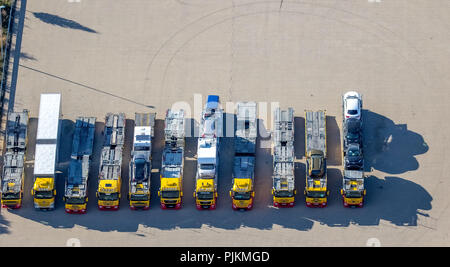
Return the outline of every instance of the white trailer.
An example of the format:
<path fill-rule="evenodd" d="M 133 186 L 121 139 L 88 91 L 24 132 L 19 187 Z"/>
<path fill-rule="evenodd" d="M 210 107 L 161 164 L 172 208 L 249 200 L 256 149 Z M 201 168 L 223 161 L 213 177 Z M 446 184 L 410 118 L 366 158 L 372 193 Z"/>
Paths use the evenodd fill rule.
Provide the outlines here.
<path fill-rule="evenodd" d="M 48 94 L 41 94 L 39 115 L 36 142 L 34 169 L 34 184 L 33 191 L 35 208 L 50 209 L 54 208 L 54 197 L 56 194 L 55 184 L 56 176 L 55 172 L 58 155 L 58 140 L 60 129 L 61 94 L 57 93 L 52 93 Z M 53 195 L 52 200 L 50 197 Z"/>

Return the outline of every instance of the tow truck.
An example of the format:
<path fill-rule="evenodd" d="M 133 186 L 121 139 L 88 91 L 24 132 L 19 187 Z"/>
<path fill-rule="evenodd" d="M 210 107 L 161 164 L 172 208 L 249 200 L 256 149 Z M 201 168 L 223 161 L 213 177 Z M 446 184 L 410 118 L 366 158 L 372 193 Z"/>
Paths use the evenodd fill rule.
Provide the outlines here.
<path fill-rule="evenodd" d="M 135 122 L 133 144 L 133 148 L 131 154 L 131 159 L 129 165 L 129 190 L 128 197 L 131 209 L 142 209 L 147 210 L 150 206 L 150 192 L 152 163 L 151 159 L 155 120 L 156 113 L 135 113 Z"/>
<path fill-rule="evenodd" d="M 24 167 L 27 139 L 27 128 L 29 116 L 28 110 L 24 110 L 21 112 L 10 112 L 7 117 L 6 134 L 6 151 L 4 156 L 3 171 L 0 190 L 1 196 L 1 204 L 3 208 L 17 209 L 21 207 L 22 205 L 24 182 Z"/>
<path fill-rule="evenodd" d="M 223 112 L 220 107 L 219 96 L 209 94 L 205 108 L 202 113 L 202 119 L 200 125 L 200 137 L 198 138 L 197 159 L 197 168 L 195 188 L 193 195 L 195 199 L 197 209 L 215 209 L 217 205 L 217 199 L 218 195 L 217 191 L 219 160 L 219 146 L 220 136 L 222 136 Z"/>
<path fill-rule="evenodd" d="M 98 189 L 96 193 L 98 200 L 98 209 L 103 210 L 109 209 L 112 210 L 119 210 L 119 203 L 121 195 L 121 169 L 123 148 L 125 136 L 125 117 L 124 113 L 114 114 L 108 113 L 105 120 L 104 137 L 105 137 L 101 154 L 99 175 L 98 184 Z"/>
<path fill-rule="evenodd" d="M 364 198 L 366 194 L 366 190 L 364 187 L 364 182 L 365 178 L 364 174 L 362 170 L 343 170 L 343 187 L 340 192 L 343 198 L 343 205 L 346 207 L 354 206 L 357 207 L 363 207 L 364 202 Z"/>
<path fill-rule="evenodd" d="M 162 165 L 160 173 L 160 183 L 161 185 L 157 195 L 160 197 L 160 207 L 163 209 L 171 208 L 178 209 L 182 208 L 183 186 L 183 171 L 184 161 L 185 139 L 185 119 L 184 110 L 181 109 L 176 111 L 170 109 L 166 112 L 165 127 L 165 144 L 162 157 Z"/>
<path fill-rule="evenodd" d="M 65 193 L 63 200 L 65 203 L 65 211 L 68 213 L 86 213 L 88 198 L 88 184 L 89 170 L 93 148 L 96 117 L 79 117 L 76 121 L 72 147 L 72 151 L 68 174 L 65 181 Z"/>
<path fill-rule="evenodd" d="M 273 203 L 274 207 L 293 207 L 295 202 L 295 197 L 296 193 L 295 186 L 294 163 L 295 158 L 294 151 L 294 112 L 293 108 L 289 108 L 286 110 L 281 110 L 280 108 L 276 108 L 274 112 L 273 148 L 272 147 L 273 161 L 273 188 L 272 186 Z"/>
<path fill-rule="evenodd" d="M 306 197 L 306 205 L 309 207 L 327 207 L 327 197 L 330 193 L 327 189 L 327 171 L 326 160 L 327 156 L 326 137 L 326 113 L 323 109 L 315 112 L 311 111 L 305 111 L 305 144 L 306 166 L 306 187 L 304 193 Z"/>
<path fill-rule="evenodd" d="M 250 210 L 254 205 L 254 199 L 255 195 L 254 186 L 255 157 L 256 149 L 257 127 L 256 102 L 239 102 L 237 105 L 237 124 L 234 141 L 235 152 L 233 164 L 233 173 L 232 188 L 230 191 L 230 195 L 232 199 L 232 206 L 233 210 L 242 209 Z"/>

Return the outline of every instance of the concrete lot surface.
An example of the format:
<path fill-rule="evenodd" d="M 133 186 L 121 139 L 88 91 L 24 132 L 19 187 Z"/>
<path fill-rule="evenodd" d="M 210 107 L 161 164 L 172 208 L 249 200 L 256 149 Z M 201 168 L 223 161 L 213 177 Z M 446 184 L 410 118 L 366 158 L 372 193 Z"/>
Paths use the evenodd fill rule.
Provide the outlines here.
<path fill-rule="evenodd" d="M 384 246 L 448 246 L 450 242 L 450 191 L 449 125 L 446 120 L 450 117 L 450 2 L 446 0 L 425 1 L 421 0 L 370 1 L 366 0 L 284 0 L 153 0 L 82 0 L 78 2 L 62 0 L 22 1 L 24 21 L 16 88 L 11 88 L 16 110 L 29 109 L 31 113 L 24 207 L 10 212 L 3 208 L 0 217 L 0 246 L 65 246 L 70 237 L 78 239 L 83 246 L 365 246 L 369 238 L 376 238 Z M 207 94 L 219 94 L 223 103 L 244 100 L 279 103 L 282 108 L 293 107 L 295 111 L 296 186 L 299 193 L 294 209 L 278 209 L 271 206 L 271 152 L 262 144 L 257 153 L 255 208 L 249 212 L 233 212 L 228 192 L 231 185 L 232 139 L 225 138 L 221 153 L 218 208 L 214 211 L 196 211 L 192 197 L 195 170 L 196 138 L 188 138 L 184 178 L 184 203 L 181 211 L 160 210 L 157 196 L 165 111 L 176 102 L 183 101 L 193 107 L 195 94 L 201 94 L 203 102 Z M 51 212 L 34 211 L 29 193 L 32 182 L 33 153 L 39 101 L 42 92 L 62 92 L 62 126 L 57 208 Z M 364 104 L 366 181 L 368 197 L 363 209 L 344 209 L 339 192 L 341 181 L 341 95 L 351 89 L 363 94 Z M 124 182 L 120 211 L 115 212 L 97 211 L 95 193 L 104 116 L 108 112 L 125 112 L 127 117 L 127 137 L 123 172 Z M 81 216 L 65 214 L 61 194 L 69 161 L 74 120 L 81 115 L 97 117 L 94 163 L 91 169 L 88 213 Z M 312 209 L 305 207 L 302 194 L 305 183 L 304 146 L 304 109 L 327 109 L 330 198 L 326 209 Z M 129 156 L 134 112 L 157 112 L 156 137 L 152 181 L 151 209 L 143 212 L 129 210 L 126 200 Z M 270 117 L 260 119 L 264 128 L 271 129 Z"/>

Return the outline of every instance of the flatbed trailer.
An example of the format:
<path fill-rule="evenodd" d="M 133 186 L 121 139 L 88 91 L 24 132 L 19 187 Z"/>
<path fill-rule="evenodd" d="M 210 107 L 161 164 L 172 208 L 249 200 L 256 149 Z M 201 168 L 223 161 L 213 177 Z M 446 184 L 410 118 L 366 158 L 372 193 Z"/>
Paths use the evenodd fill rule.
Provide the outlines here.
<path fill-rule="evenodd" d="M 257 122 L 256 106 L 256 102 L 237 102 L 236 129 L 234 140 L 234 145 L 235 151 L 233 163 L 233 174 L 232 187 L 230 191 L 230 195 L 232 199 L 232 209 L 243 209 L 250 210 L 254 205 L 254 200 L 255 192 L 254 187 L 256 155 Z"/>
<path fill-rule="evenodd" d="M 326 161 L 327 157 L 326 130 L 326 113 L 323 109 L 315 112 L 311 111 L 305 111 L 305 144 L 306 166 L 306 187 L 304 192 L 306 197 L 306 205 L 309 207 L 326 207 L 327 203 L 327 197 L 330 193 L 327 189 L 327 170 Z"/>
<path fill-rule="evenodd" d="M 1 197 L 1 203 L 2 207 L 16 209 L 22 206 L 24 183 L 24 166 L 27 141 L 27 129 L 29 117 L 28 109 L 21 112 L 10 112 L 7 117 L 6 134 L 6 148 L 3 163 L 3 170 L 1 178 L 1 185 L 0 189 Z"/>
<path fill-rule="evenodd" d="M 128 196 L 130 203 L 130 209 L 149 209 L 150 205 L 150 197 L 151 177 L 152 161 L 151 157 L 152 153 L 152 146 L 154 134 L 154 130 L 156 113 L 135 113 L 135 122 L 133 144 L 133 148 L 131 154 L 131 159 L 129 165 L 129 191 Z"/>
<path fill-rule="evenodd" d="M 185 140 L 185 115 L 183 109 L 175 111 L 170 109 L 166 113 L 164 134 L 165 138 L 165 143 L 162 155 L 162 164 L 160 174 L 160 188 L 157 195 L 160 197 L 160 208 L 165 209 L 171 208 L 178 209 L 182 208 L 183 189 L 183 174 L 184 162 Z"/>
<path fill-rule="evenodd" d="M 194 196 L 197 209 L 215 209 L 217 205 L 218 193 L 218 181 L 219 157 L 220 138 L 223 134 L 222 130 L 223 122 L 223 111 L 220 106 L 219 96 L 213 95 L 209 95 L 204 109 L 202 113 L 202 119 L 200 125 L 200 136 L 198 139 L 197 156 L 197 169 Z"/>
<path fill-rule="evenodd" d="M 93 149 L 96 117 L 78 117 L 75 124 L 75 129 L 73 138 L 71 158 L 68 174 L 65 181 L 65 195 L 64 193 L 65 211 L 68 213 L 86 213 L 88 198 L 88 185 L 89 171 Z"/>
<path fill-rule="evenodd" d="M 123 148 L 125 137 L 125 114 L 123 113 L 116 114 L 108 113 L 105 118 L 104 141 L 100 161 L 97 196 L 99 209 L 104 210 L 109 209 L 118 211 L 121 194 L 121 168 L 123 156 Z"/>
<path fill-rule="evenodd" d="M 295 202 L 295 196 L 296 192 L 295 187 L 294 162 L 295 158 L 294 149 L 294 112 L 293 108 L 289 108 L 286 110 L 282 110 L 278 107 L 274 112 L 274 127 L 272 140 L 273 144 L 272 155 L 273 153 L 273 173 L 272 177 L 273 183 L 272 191 L 273 199 L 273 205 L 276 207 L 293 207 Z"/>

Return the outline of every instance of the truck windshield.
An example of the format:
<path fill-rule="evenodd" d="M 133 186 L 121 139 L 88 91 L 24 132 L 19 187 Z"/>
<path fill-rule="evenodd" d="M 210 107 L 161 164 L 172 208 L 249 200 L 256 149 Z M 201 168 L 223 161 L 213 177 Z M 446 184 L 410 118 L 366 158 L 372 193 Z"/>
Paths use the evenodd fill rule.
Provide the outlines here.
<path fill-rule="evenodd" d="M 113 201 L 118 200 L 118 193 L 100 193 L 99 191 L 98 195 L 98 199 L 102 201 Z"/>
<path fill-rule="evenodd" d="M 179 198 L 179 191 L 161 191 L 161 198 Z"/>
<path fill-rule="evenodd" d="M 85 199 L 84 198 L 74 197 L 72 198 L 65 198 L 67 199 L 66 203 L 69 204 L 83 204 L 85 203 Z"/>
<path fill-rule="evenodd" d="M 205 170 L 213 170 L 214 168 L 214 164 L 201 164 L 200 167 L 200 169 Z"/>
<path fill-rule="evenodd" d="M 2 199 L 6 199 L 4 200 L 9 199 L 7 200 L 19 199 L 20 197 L 20 193 L 3 193 L 2 195 Z"/>
<path fill-rule="evenodd" d="M 308 191 L 307 193 L 307 197 L 312 198 L 325 198 L 326 196 L 326 192 L 320 191 Z"/>
<path fill-rule="evenodd" d="M 49 199 L 53 198 L 53 196 L 52 191 L 35 191 L 35 198 L 38 199 Z"/>
<path fill-rule="evenodd" d="M 355 191 L 351 192 L 346 192 L 345 196 L 348 198 L 360 198 L 362 197 L 361 192 Z"/>
<path fill-rule="evenodd" d="M 200 200 L 209 200 L 213 199 L 214 195 L 213 192 L 197 192 L 197 198 Z"/>
<path fill-rule="evenodd" d="M 130 199 L 132 201 L 147 201 L 149 200 L 149 196 L 145 194 L 131 194 Z"/>
<path fill-rule="evenodd" d="M 280 197 L 285 198 L 292 197 L 294 196 L 293 192 L 287 191 L 275 191 L 274 193 L 275 197 Z"/>
<path fill-rule="evenodd" d="M 234 192 L 234 199 L 237 200 L 248 200 L 252 197 L 251 196 L 250 192 Z"/>

